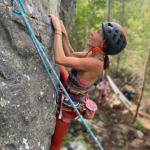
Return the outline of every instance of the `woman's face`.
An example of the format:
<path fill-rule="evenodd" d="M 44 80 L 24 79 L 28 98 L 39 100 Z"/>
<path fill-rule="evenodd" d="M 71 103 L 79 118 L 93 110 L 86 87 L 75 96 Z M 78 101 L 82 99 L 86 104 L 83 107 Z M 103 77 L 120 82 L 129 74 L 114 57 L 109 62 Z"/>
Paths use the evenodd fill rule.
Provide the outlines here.
<path fill-rule="evenodd" d="M 91 38 L 88 42 L 87 45 L 91 47 L 92 48 L 96 47 L 103 41 L 104 37 L 103 29 L 101 27 L 98 31 L 94 32 L 91 33 Z"/>

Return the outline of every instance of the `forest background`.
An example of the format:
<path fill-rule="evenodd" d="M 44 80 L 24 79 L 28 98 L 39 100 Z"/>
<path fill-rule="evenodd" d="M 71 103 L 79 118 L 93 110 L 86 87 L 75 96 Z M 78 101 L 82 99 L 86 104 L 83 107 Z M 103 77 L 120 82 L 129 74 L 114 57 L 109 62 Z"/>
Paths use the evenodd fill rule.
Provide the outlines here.
<path fill-rule="evenodd" d="M 109 72 L 110 76 L 114 77 L 114 78 L 120 75 L 124 78 L 124 77 L 132 75 L 135 79 L 139 77 L 143 79 L 144 77 L 146 66 L 147 59 L 150 47 L 150 25 L 149 21 L 150 17 L 150 0 L 77 0 L 77 5 L 75 15 L 73 19 L 68 33 L 70 42 L 72 46 L 75 51 L 88 51 L 89 49 L 86 44 L 91 36 L 91 32 L 98 30 L 101 26 L 102 22 L 116 22 L 120 24 L 125 30 L 127 35 L 127 45 L 124 51 L 117 55 L 113 56 L 109 56 L 110 60 L 110 67 Z M 150 96 L 149 88 L 150 90 L 150 64 L 146 73 L 145 83 L 143 95 L 143 99 Z M 138 89 L 138 94 L 140 94 L 141 89 Z M 142 83 L 141 86 L 142 89 Z"/>

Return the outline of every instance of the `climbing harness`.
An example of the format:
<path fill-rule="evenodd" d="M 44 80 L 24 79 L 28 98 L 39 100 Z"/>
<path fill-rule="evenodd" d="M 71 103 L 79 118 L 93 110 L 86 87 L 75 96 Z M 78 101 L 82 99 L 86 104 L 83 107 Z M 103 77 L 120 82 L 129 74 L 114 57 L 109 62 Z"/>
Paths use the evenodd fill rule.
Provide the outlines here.
<path fill-rule="evenodd" d="M 26 25 L 31 38 L 36 49 L 44 65 L 44 67 L 45 67 L 48 74 L 55 88 L 57 96 L 57 100 L 58 98 L 58 91 L 54 82 L 47 67 L 45 62 L 46 61 L 49 67 L 53 73 L 58 82 L 63 90 L 65 95 L 66 95 L 68 99 L 73 106 L 75 110 L 81 119 L 83 123 L 91 135 L 94 140 L 97 144 L 101 150 L 104 150 L 100 144 L 97 140 L 95 136 L 94 136 L 92 132 L 87 125 L 83 119 L 83 118 L 75 106 L 67 92 L 63 86 L 60 80 L 52 66 L 48 59 L 39 43 L 32 30 L 25 16 L 25 10 L 23 5 L 21 1 L 22 0 L 18 0 L 19 3 L 21 7 L 22 11 L 18 12 L 17 11 L 13 9 L 13 12 L 18 15 L 22 15 L 24 21 Z M 13 1 L 15 0 L 11 0 L 12 5 L 13 3 Z M 43 60 L 45 59 L 45 61 Z M 43 58 L 44 56 L 44 59 Z"/>

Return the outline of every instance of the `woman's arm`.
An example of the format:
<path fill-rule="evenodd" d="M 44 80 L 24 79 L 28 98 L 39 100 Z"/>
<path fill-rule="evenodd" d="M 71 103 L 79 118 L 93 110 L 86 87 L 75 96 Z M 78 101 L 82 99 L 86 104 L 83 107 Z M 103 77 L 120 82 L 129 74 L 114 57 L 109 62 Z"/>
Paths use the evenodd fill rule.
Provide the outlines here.
<path fill-rule="evenodd" d="M 70 44 L 66 29 L 65 28 L 62 21 L 60 21 L 61 28 L 62 32 L 63 44 L 64 52 L 67 57 L 76 57 L 81 58 L 85 56 L 86 54 L 86 52 L 74 52 L 74 51 Z"/>
<path fill-rule="evenodd" d="M 64 51 L 63 52 L 62 42 L 62 38 L 61 33 L 62 33 L 60 25 L 60 22 L 58 18 L 53 15 L 47 15 L 52 18 L 53 24 L 55 29 L 54 46 L 54 52 L 55 62 L 61 65 L 79 70 L 90 72 L 91 71 L 100 70 L 102 71 L 102 64 L 99 60 L 99 59 L 93 57 L 87 58 L 82 58 L 70 57 L 66 57 Z"/>

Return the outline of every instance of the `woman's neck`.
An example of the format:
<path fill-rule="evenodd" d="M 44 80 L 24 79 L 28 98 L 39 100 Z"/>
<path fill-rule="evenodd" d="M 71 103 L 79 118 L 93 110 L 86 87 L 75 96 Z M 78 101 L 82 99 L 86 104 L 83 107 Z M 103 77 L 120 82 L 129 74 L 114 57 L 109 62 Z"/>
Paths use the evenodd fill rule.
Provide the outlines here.
<path fill-rule="evenodd" d="M 104 54 L 99 53 L 101 52 L 95 51 L 97 52 L 92 52 L 91 57 L 94 57 L 104 59 Z"/>

